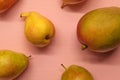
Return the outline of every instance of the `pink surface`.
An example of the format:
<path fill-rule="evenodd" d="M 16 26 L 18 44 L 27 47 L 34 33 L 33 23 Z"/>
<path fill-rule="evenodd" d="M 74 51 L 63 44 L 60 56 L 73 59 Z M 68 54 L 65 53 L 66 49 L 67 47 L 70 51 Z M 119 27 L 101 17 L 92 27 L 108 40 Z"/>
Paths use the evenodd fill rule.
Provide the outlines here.
<path fill-rule="evenodd" d="M 28 68 L 17 80 L 61 80 L 61 74 L 63 73 L 64 69 L 60 66 L 61 63 L 65 65 L 65 66 L 69 66 L 73 64 L 79 65 L 84 67 L 90 71 L 95 79 L 96 80 L 120 80 L 120 75 L 119 77 L 120 71 L 120 48 L 119 48 L 112 52 L 108 55 L 97 55 L 86 50 L 82 51 L 81 49 L 81 45 L 78 41 L 76 35 L 76 26 L 79 19 L 87 12 L 94 9 L 101 7 L 118 6 L 119 8 L 120 4 L 120 0 L 89 0 L 84 4 L 80 6 L 72 7 L 74 8 L 67 7 L 63 9 L 60 8 L 61 4 L 61 0 L 33 0 L 35 1 L 29 0 L 19 0 L 19 2 L 15 5 L 8 11 L 6 15 L 0 16 L 0 37 L 1 35 L 0 42 L 0 49 L 6 49 L 13 50 L 19 52 L 21 52 L 27 55 L 32 55 L 31 59 L 30 60 L 30 64 Z M 47 48 L 43 49 L 41 49 L 37 48 L 29 43 L 26 39 L 24 35 L 24 21 L 19 17 L 21 12 L 27 12 L 30 11 L 36 11 L 50 19 L 54 24 L 55 25 L 56 33 L 54 38 L 52 42 Z"/>

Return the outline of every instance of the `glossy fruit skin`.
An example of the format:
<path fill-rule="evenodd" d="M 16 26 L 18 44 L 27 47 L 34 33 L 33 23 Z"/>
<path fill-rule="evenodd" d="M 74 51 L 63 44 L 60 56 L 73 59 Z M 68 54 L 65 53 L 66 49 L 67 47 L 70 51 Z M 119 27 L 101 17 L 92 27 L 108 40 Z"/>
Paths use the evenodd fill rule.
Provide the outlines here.
<path fill-rule="evenodd" d="M 76 65 L 70 65 L 72 66 L 68 67 L 62 75 L 61 80 L 94 80 L 90 72 L 84 68 L 80 66 Z"/>
<path fill-rule="evenodd" d="M 119 46 L 120 40 L 120 35 L 119 37 L 120 33 L 120 8 L 116 7 L 107 7 L 105 8 L 101 8 L 93 10 L 85 14 L 79 21 L 77 25 L 77 35 L 78 39 L 82 44 L 87 46 L 91 51 L 100 52 L 107 52 L 112 50 Z"/>
<path fill-rule="evenodd" d="M 21 17 L 25 17 L 25 28 L 24 29 L 25 35 L 28 41 L 34 45 L 40 47 L 45 47 L 51 43 L 49 42 L 51 42 L 53 37 L 54 37 L 55 32 L 55 28 L 53 23 L 48 19 L 45 17 L 41 15 L 37 12 L 33 11 L 26 13 L 23 12 L 21 15 Z"/>
<path fill-rule="evenodd" d="M 0 50 L 0 80 L 12 80 L 16 78 L 21 74 L 23 73 L 23 70 L 24 72 L 27 67 L 29 62 L 28 60 L 28 56 L 27 58 L 24 54 L 16 52 L 9 50 Z"/>
<path fill-rule="evenodd" d="M 0 14 L 6 11 L 12 6 L 14 5 L 12 4 L 14 4 L 19 0 L 0 0 Z"/>

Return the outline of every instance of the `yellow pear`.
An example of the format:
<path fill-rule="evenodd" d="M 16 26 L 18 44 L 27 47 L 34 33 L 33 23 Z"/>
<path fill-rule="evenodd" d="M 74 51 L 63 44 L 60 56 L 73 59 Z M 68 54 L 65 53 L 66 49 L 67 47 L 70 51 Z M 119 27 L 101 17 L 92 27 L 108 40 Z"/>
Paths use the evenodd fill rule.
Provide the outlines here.
<path fill-rule="evenodd" d="M 27 67 L 29 62 L 28 57 L 24 55 L 24 54 L 9 50 L 0 50 L 0 80 L 13 80 L 19 76 L 24 72 Z"/>
<path fill-rule="evenodd" d="M 20 16 L 25 18 L 25 28 L 24 29 L 27 40 L 34 45 L 38 46 L 39 47 L 44 47 L 48 45 L 51 41 L 54 35 L 55 31 L 54 25 L 53 24 L 50 20 L 36 12 L 32 11 L 30 12 L 25 12 L 21 13 L 21 15 Z"/>

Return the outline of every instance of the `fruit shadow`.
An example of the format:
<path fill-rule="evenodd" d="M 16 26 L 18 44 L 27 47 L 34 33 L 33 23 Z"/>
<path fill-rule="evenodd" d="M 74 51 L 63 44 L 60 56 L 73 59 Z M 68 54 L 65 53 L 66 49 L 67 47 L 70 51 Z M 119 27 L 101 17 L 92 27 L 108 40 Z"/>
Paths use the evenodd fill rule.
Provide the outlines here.
<path fill-rule="evenodd" d="M 15 15 L 13 14 L 16 14 L 20 8 L 21 4 L 22 4 L 23 0 L 18 0 L 17 2 L 6 11 L 0 14 L 0 21 L 11 21 Z"/>
<path fill-rule="evenodd" d="M 39 47 L 32 44 L 28 42 L 29 41 L 24 42 L 27 49 L 26 50 L 30 53 L 32 54 L 30 55 L 47 55 L 45 54 L 49 55 L 53 54 L 50 52 L 54 49 L 51 48 L 54 48 L 54 44 L 53 44 L 55 41 L 55 39 L 52 39 L 52 40 L 49 45 L 48 45 L 44 47 Z"/>
<path fill-rule="evenodd" d="M 117 53 L 119 53 L 119 52 L 117 52 L 118 51 L 118 48 L 115 49 L 111 51 L 105 53 L 92 52 L 92 51 L 88 51 L 88 50 L 86 52 L 88 52 L 86 53 L 82 56 L 82 59 L 83 61 L 90 62 L 90 63 L 97 63 L 97 64 L 101 64 L 102 63 L 102 64 L 109 64 L 109 65 L 113 65 L 114 64 L 114 65 L 120 65 L 119 63 L 120 61 L 119 60 L 117 60 L 118 57 L 117 57 L 118 55 Z M 88 54 L 87 54 L 88 53 Z"/>
<path fill-rule="evenodd" d="M 24 77 L 25 75 L 26 73 L 27 75 L 28 69 L 27 69 L 21 73 L 17 78 L 13 79 L 14 80 L 22 80 L 20 78 Z"/>

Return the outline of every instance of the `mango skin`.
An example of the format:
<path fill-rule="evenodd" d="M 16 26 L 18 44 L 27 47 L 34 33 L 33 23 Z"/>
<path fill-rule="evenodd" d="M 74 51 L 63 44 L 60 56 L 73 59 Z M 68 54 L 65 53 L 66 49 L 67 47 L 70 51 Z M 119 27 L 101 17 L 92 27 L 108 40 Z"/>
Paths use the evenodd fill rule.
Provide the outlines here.
<path fill-rule="evenodd" d="M 61 80 L 94 80 L 90 72 L 84 68 L 80 66 L 76 65 L 70 65 L 72 66 L 68 67 L 62 75 Z"/>
<path fill-rule="evenodd" d="M 16 78 L 27 68 L 29 61 L 28 62 L 28 57 L 27 57 L 23 54 L 9 50 L 0 50 L 0 80 L 12 80 Z"/>
<path fill-rule="evenodd" d="M 101 8 L 93 10 L 85 14 L 79 21 L 77 27 L 77 35 L 78 39 L 82 44 L 87 46 L 88 48 L 89 49 L 96 52 L 107 52 L 114 49 L 114 48 L 118 47 L 118 46 L 120 42 L 120 8 L 116 7 L 104 7 L 106 8 Z"/>
<path fill-rule="evenodd" d="M 9 8 L 13 6 L 13 4 L 14 4 L 19 0 L 0 0 L 0 14 L 8 10 Z"/>

